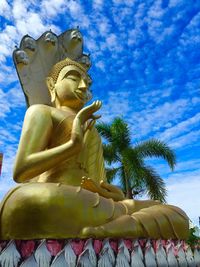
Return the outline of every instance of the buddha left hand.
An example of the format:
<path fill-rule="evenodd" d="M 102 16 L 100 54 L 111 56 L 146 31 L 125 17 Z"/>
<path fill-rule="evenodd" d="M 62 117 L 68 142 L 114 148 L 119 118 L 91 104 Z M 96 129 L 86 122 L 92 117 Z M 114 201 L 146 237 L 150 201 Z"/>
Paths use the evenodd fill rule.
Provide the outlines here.
<path fill-rule="evenodd" d="M 106 198 L 111 198 L 115 201 L 120 201 L 124 199 L 125 198 L 123 192 L 118 188 L 102 180 L 99 185 L 96 181 L 95 181 L 90 178 L 86 177 L 82 177 L 81 187 L 92 192 L 97 193 L 102 196 Z"/>

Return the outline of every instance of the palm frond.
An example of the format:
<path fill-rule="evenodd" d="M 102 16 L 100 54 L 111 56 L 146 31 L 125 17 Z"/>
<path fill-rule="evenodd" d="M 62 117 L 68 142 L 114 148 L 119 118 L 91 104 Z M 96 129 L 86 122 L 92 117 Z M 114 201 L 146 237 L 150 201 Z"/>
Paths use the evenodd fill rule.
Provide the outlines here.
<path fill-rule="evenodd" d="M 115 178 L 120 169 L 120 167 L 116 167 L 118 168 L 106 168 L 106 175 L 108 183 L 114 182 L 113 181 Z"/>
<path fill-rule="evenodd" d="M 143 160 L 133 148 L 126 148 L 122 153 L 122 161 L 125 171 L 125 172 L 129 177 L 131 176 L 135 176 L 138 170 L 144 165 L 144 161 Z"/>
<path fill-rule="evenodd" d="M 104 137 L 107 141 L 112 142 L 111 126 L 110 125 L 106 123 L 101 122 L 95 125 L 95 126 L 97 130 L 103 138 Z"/>
<path fill-rule="evenodd" d="M 117 148 L 118 146 L 118 150 L 121 151 L 125 148 L 130 146 L 130 141 L 131 141 L 130 137 L 130 133 L 129 129 L 128 124 L 124 122 L 122 118 L 116 117 L 113 121 L 110 128 L 112 136 L 113 143 Z"/>
<path fill-rule="evenodd" d="M 158 175 L 154 169 L 149 166 L 143 166 L 138 174 L 145 184 L 147 191 L 147 193 L 151 199 L 158 200 L 164 203 L 166 202 L 166 198 L 167 194 L 166 186 L 163 179 Z"/>
<path fill-rule="evenodd" d="M 140 157 L 160 157 L 167 161 L 168 164 L 172 170 L 173 170 L 176 164 L 176 156 L 174 152 L 166 143 L 156 139 L 150 139 L 150 140 L 143 142 L 135 146 L 134 148 Z"/>
<path fill-rule="evenodd" d="M 133 189 L 141 187 L 142 181 L 141 179 L 137 179 L 139 178 L 137 174 L 144 163 L 142 159 L 138 157 L 138 155 L 134 149 L 130 148 L 126 148 L 122 153 L 122 164 L 124 172 L 125 177 L 126 189 L 126 195 L 128 198 L 132 198 L 133 196 Z"/>
<path fill-rule="evenodd" d="M 146 190 L 148 194 L 152 199 L 156 199 L 165 202 L 166 194 L 167 194 L 165 184 L 162 178 L 157 174 L 153 168 L 146 166 L 144 161 L 146 157 L 159 157 L 165 159 L 172 170 L 173 170 L 176 163 L 176 157 L 174 152 L 168 145 L 161 141 L 156 139 L 151 139 L 148 141 L 137 144 L 135 147 L 131 147 L 130 131 L 127 123 L 121 118 L 115 118 L 111 124 L 100 123 L 96 126 L 99 133 L 109 142 L 104 147 L 104 157 L 106 161 L 111 167 L 107 174 L 108 179 L 110 182 L 118 175 L 120 186 L 128 198 L 131 191 L 137 194 L 139 194 Z M 122 165 L 118 168 L 113 168 L 112 164 L 117 162 Z"/>
<path fill-rule="evenodd" d="M 117 152 L 114 146 L 111 145 L 113 144 L 103 144 L 103 153 L 105 161 L 110 165 L 113 163 L 118 162 L 116 161 L 120 161 L 119 160 L 117 153 Z"/>

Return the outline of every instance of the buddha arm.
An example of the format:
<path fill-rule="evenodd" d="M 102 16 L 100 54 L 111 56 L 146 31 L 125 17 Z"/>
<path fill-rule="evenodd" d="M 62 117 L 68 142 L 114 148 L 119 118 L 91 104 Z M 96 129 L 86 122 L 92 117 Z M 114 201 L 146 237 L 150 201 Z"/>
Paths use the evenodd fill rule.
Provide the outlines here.
<path fill-rule="evenodd" d="M 52 168 L 57 164 L 73 156 L 81 150 L 82 140 L 81 141 L 82 136 L 81 123 L 79 118 L 75 118 L 72 131 L 72 136 L 70 140 L 66 143 L 54 148 L 47 149 L 49 141 L 51 137 L 53 126 L 50 108 L 46 106 L 40 105 L 36 105 L 29 108 L 26 114 L 25 118 L 20 142 L 14 168 L 14 180 L 17 182 L 25 182 L 31 179 Z"/>

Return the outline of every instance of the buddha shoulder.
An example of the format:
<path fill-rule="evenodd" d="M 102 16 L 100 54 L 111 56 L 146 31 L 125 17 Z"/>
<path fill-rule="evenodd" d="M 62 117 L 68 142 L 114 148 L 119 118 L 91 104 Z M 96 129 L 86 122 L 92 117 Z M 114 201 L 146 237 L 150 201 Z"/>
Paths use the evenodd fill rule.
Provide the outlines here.
<path fill-rule="evenodd" d="M 43 123 L 44 125 L 48 124 L 52 124 L 53 122 L 53 114 L 52 107 L 45 105 L 41 104 L 38 104 L 30 106 L 28 109 L 27 109 L 24 121 L 24 123 L 26 123 L 30 122 L 34 128 L 39 123 Z"/>
<path fill-rule="evenodd" d="M 62 126 L 60 122 L 64 122 L 65 126 L 66 126 L 71 129 L 75 114 L 61 110 L 60 110 L 56 108 L 45 105 L 40 104 L 34 105 L 28 108 L 28 109 L 25 116 L 23 128 L 31 128 L 33 131 L 33 127 L 37 132 L 39 127 L 42 131 L 47 131 L 48 129 L 53 131 L 52 133 L 57 129 L 59 125 Z"/>
<path fill-rule="evenodd" d="M 51 114 L 52 107 L 42 104 L 36 104 L 31 106 L 27 109 L 26 114 L 26 115 L 30 116 L 38 114 L 39 116 L 39 114 L 43 115 L 47 115 L 47 116 Z"/>

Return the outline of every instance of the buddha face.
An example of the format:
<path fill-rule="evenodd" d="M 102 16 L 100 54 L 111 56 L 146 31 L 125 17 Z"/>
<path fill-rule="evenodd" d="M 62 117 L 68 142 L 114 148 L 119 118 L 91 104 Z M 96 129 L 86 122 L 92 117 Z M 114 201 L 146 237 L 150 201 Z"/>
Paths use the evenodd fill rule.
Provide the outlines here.
<path fill-rule="evenodd" d="M 51 95 L 55 97 L 55 104 L 57 107 L 61 106 L 65 106 L 78 109 L 83 107 L 85 103 L 91 99 L 91 92 L 89 91 L 89 87 L 91 83 L 89 76 L 82 71 L 77 67 L 72 65 L 63 68 L 60 72 L 56 82 L 52 90 Z"/>

